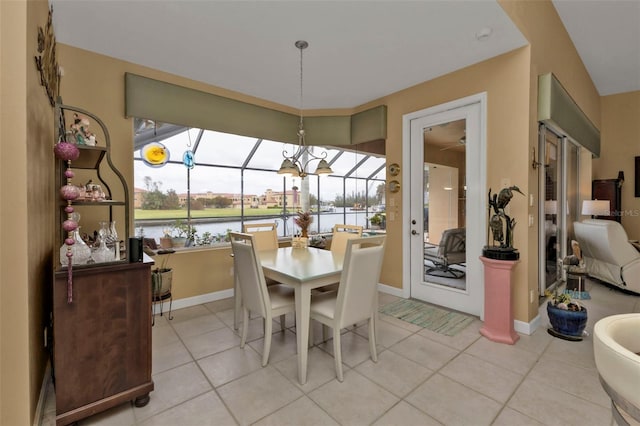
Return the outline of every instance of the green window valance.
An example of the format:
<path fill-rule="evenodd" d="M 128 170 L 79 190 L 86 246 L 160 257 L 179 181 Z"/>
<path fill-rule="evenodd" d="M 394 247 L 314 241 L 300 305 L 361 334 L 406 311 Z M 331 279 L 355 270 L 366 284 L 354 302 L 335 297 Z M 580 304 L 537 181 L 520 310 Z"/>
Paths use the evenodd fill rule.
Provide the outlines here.
<path fill-rule="evenodd" d="M 594 157 L 599 157 L 600 153 L 600 132 L 587 117 L 552 73 L 548 73 L 539 76 L 538 83 L 538 121 L 551 124 L 560 129 L 577 142 L 592 153 Z"/>
<path fill-rule="evenodd" d="M 151 119 L 151 120 L 271 140 L 293 143 L 297 143 L 298 116 L 162 81 L 130 73 L 125 73 L 125 116 Z M 386 139 L 386 106 L 382 105 L 353 115 L 337 116 L 314 116 L 305 118 L 306 142 L 310 145 L 332 145 L 343 146 Z"/>

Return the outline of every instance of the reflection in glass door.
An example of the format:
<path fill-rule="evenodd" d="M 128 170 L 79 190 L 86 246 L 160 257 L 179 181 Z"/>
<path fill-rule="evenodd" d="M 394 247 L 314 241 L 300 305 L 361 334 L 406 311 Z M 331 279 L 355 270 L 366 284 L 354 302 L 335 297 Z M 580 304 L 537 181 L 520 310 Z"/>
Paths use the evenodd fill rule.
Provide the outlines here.
<path fill-rule="evenodd" d="M 540 199 L 544 201 L 541 206 L 539 243 L 540 251 L 539 279 L 540 294 L 544 294 L 545 290 L 555 286 L 562 278 L 561 260 L 567 253 L 571 245 L 571 240 L 575 238 L 573 230 L 573 223 L 577 218 L 578 192 L 579 182 L 578 177 L 579 147 L 560 133 L 543 124 L 540 127 L 540 144 L 539 148 L 541 164 L 540 173 Z"/>
<path fill-rule="evenodd" d="M 560 187 L 561 178 L 559 164 L 559 159 L 561 139 L 546 128 L 544 128 L 544 137 L 543 148 L 541 151 L 541 159 L 544 159 L 544 181 L 543 185 L 544 199 L 544 220 L 543 224 L 544 234 L 543 246 L 544 250 L 544 255 L 540 257 L 544 260 L 544 290 L 550 287 L 556 283 L 559 277 L 559 265 L 557 260 L 559 255 L 560 250 L 559 241 L 560 243 L 559 232 L 558 209 L 560 197 Z"/>
<path fill-rule="evenodd" d="M 430 283 L 462 290 L 466 290 L 466 233 L 464 213 L 466 209 L 465 187 L 461 183 L 465 182 L 466 144 L 466 120 L 462 119 L 424 128 L 424 222 L 425 264 L 424 281 Z"/>

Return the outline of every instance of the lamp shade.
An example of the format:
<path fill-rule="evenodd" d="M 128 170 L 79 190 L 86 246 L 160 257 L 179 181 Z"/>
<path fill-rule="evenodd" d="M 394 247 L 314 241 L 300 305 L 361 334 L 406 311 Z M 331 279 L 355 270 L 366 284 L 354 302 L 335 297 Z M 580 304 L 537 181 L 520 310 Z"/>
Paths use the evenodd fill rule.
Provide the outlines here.
<path fill-rule="evenodd" d="M 610 201 L 606 200 L 583 200 L 581 215 L 602 216 L 610 216 Z"/>
<path fill-rule="evenodd" d="M 298 169 L 293 163 L 290 159 L 286 158 L 284 159 L 277 173 L 279 174 L 283 174 L 293 176 L 299 176 L 299 171 Z"/>
<path fill-rule="evenodd" d="M 319 175 L 328 174 L 334 173 L 333 172 L 326 160 L 322 159 L 319 162 L 315 172 L 315 173 Z"/>

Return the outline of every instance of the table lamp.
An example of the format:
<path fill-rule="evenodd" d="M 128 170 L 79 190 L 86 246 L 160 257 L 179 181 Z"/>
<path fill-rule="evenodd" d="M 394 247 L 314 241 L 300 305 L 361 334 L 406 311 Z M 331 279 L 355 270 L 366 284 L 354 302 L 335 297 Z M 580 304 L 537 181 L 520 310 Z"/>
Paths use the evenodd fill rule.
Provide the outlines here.
<path fill-rule="evenodd" d="M 581 215 L 591 215 L 593 218 L 599 216 L 610 216 L 610 200 L 583 200 Z"/>

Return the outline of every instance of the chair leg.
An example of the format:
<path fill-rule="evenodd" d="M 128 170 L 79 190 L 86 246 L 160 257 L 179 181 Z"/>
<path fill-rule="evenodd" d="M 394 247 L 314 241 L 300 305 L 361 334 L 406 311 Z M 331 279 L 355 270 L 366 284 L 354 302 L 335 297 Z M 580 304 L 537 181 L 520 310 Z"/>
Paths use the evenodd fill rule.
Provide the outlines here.
<path fill-rule="evenodd" d="M 333 327 L 334 351 L 334 358 L 336 373 L 337 378 L 339 382 L 343 382 L 344 378 L 343 377 L 342 363 L 341 356 L 341 340 L 340 329 L 337 327 Z"/>
<path fill-rule="evenodd" d="M 236 277 L 234 279 L 234 330 L 238 330 L 239 317 L 241 310 L 241 300 L 240 287 Z"/>
<path fill-rule="evenodd" d="M 280 327 L 282 332 L 286 331 L 285 330 L 286 314 L 282 314 L 284 315 L 280 315 Z"/>
<path fill-rule="evenodd" d="M 239 347 L 244 348 L 245 345 L 248 332 L 249 314 L 249 310 L 245 307 L 243 307 L 243 320 L 241 338 L 241 343 Z"/>
<path fill-rule="evenodd" d="M 310 319 L 309 324 L 308 344 L 308 348 L 311 348 L 314 344 L 313 322 L 313 321 L 314 320 Z"/>
<path fill-rule="evenodd" d="M 369 345 L 370 349 L 371 357 L 374 362 L 377 362 L 376 336 L 375 321 L 375 320 L 373 316 L 369 319 Z"/>
<path fill-rule="evenodd" d="M 269 318 L 265 318 L 264 338 L 264 342 L 262 362 L 262 367 L 266 366 L 268 362 L 271 344 L 272 332 L 272 327 L 273 321 Z"/>
<path fill-rule="evenodd" d="M 322 336 L 323 340 L 322 341 L 323 343 L 327 341 L 328 339 L 328 326 L 324 324 L 322 326 L 323 335 Z"/>

